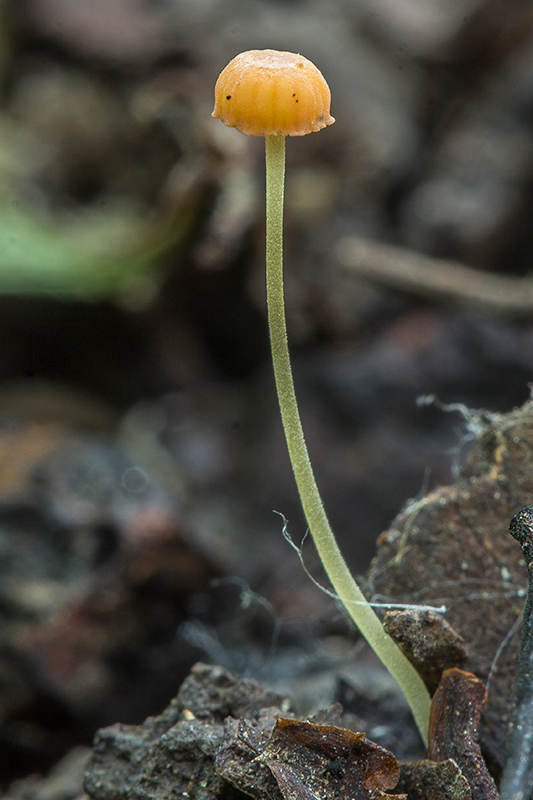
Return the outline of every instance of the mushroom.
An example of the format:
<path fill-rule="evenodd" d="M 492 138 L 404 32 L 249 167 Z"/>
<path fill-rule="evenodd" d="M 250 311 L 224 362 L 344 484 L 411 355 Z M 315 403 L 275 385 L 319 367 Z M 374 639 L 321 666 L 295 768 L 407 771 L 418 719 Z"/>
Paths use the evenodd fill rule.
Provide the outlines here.
<path fill-rule="evenodd" d="M 246 135 L 263 136 L 300 136 L 320 130 L 336 121 L 330 114 L 331 95 L 328 84 L 316 66 L 303 56 L 292 53 L 273 50 L 252 50 L 240 54 L 233 59 L 220 74 L 215 87 L 215 106 L 212 117 L 220 119 L 229 127 L 235 127 Z"/>
<path fill-rule="evenodd" d="M 422 737 L 427 744 L 430 697 L 420 676 L 393 640 L 384 632 L 380 619 L 365 597 L 346 565 L 328 520 L 316 482 L 306 446 L 295 393 L 287 339 L 283 284 L 283 205 L 285 162 L 285 137 L 305 135 L 332 124 L 335 120 L 330 114 L 330 90 L 322 74 L 314 64 L 299 54 L 270 50 L 250 50 L 236 56 L 221 73 L 216 83 L 214 117 L 248 135 L 265 136 L 266 148 L 266 273 L 268 318 L 273 365 L 281 416 L 291 462 L 305 516 L 318 553 L 332 586 L 361 633 L 400 685 L 410 705 Z"/>

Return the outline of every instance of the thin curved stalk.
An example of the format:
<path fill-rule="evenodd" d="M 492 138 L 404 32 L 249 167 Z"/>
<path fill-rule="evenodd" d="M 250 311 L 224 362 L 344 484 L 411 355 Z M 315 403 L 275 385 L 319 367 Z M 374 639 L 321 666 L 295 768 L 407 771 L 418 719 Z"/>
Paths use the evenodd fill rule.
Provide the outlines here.
<path fill-rule="evenodd" d="M 275 378 L 283 425 L 292 466 L 305 516 L 318 553 L 331 584 L 354 622 L 371 647 L 400 685 L 409 704 L 423 740 L 427 744 L 430 698 L 422 679 L 394 642 L 384 631 L 380 620 L 366 599 L 350 572 L 340 551 L 326 515 L 310 462 L 299 414 L 292 375 L 286 329 L 283 282 L 283 211 L 285 156 L 285 138 L 281 136 L 266 137 L 266 205 L 267 213 L 266 248 L 267 300 L 271 347 Z"/>

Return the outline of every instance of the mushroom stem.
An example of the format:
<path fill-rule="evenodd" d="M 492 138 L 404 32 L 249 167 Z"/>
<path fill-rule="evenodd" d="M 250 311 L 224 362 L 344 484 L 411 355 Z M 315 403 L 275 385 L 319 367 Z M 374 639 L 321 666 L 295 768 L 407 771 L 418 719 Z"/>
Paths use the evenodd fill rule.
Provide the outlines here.
<path fill-rule="evenodd" d="M 370 605 L 347 567 L 327 518 L 310 461 L 299 414 L 294 386 L 287 339 L 283 284 L 283 211 L 285 156 L 285 136 L 266 136 L 266 270 L 268 317 L 274 372 L 282 420 L 290 458 L 305 516 L 318 553 L 328 577 L 337 595 L 361 633 L 403 690 L 423 739 L 427 745 L 430 702 L 428 691 L 418 673 L 392 639 L 384 632 L 380 619 Z"/>

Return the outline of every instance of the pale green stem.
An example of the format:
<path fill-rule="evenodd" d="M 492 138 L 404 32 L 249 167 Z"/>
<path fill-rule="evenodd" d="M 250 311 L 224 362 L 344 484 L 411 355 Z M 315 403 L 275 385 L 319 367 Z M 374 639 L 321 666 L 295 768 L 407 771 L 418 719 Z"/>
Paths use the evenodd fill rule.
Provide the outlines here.
<path fill-rule="evenodd" d="M 299 415 L 293 380 L 288 347 L 284 305 L 283 276 L 283 210 L 285 159 L 285 137 L 269 135 L 266 139 L 266 263 L 268 315 L 274 372 L 283 425 L 292 466 L 306 519 L 318 553 L 332 586 L 356 625 L 371 647 L 400 685 L 408 701 L 423 739 L 427 743 L 430 697 L 422 679 L 392 639 L 384 632 L 380 619 L 368 602 L 351 574 L 340 551 L 326 515 L 310 462 Z"/>

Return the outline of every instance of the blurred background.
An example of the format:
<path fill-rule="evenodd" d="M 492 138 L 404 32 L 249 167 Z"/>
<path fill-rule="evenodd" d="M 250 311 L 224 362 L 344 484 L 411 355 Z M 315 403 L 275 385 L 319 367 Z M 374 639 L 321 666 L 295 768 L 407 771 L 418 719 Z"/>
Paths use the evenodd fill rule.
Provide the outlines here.
<path fill-rule="evenodd" d="M 355 639 L 331 599 L 314 587 L 282 535 L 282 512 L 297 543 L 306 532 L 283 441 L 271 371 L 264 298 L 264 142 L 229 129 L 211 117 L 213 86 L 222 67 L 242 49 L 271 48 L 300 52 L 317 64 L 330 84 L 335 126 L 288 142 L 286 229 L 286 301 L 295 379 L 309 448 L 332 524 L 354 573 L 364 573 L 379 535 L 409 499 L 453 479 L 453 469 L 467 444 L 461 415 L 416 403 L 420 396 L 505 412 L 527 400 L 533 373 L 533 295 L 529 282 L 533 233 L 533 6 L 520 0 L 103 0 L 4 0 L 0 1 L 0 785 L 49 769 L 75 744 L 89 745 L 96 728 L 116 722 L 137 723 L 163 709 L 198 658 L 285 686 L 297 674 L 301 686 L 351 654 Z M 11 785 L 9 797 L 28 797 L 33 790 L 24 782 Z M 305 545 L 304 561 L 319 580 L 311 546 Z"/>

